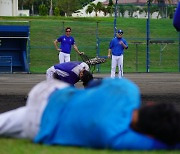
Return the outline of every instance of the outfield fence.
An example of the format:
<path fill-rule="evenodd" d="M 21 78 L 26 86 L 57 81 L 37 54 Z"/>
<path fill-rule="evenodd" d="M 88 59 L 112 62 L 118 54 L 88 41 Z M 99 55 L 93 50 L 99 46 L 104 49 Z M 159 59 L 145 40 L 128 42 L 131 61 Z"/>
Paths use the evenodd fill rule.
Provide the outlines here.
<path fill-rule="evenodd" d="M 43 26 L 46 25 L 46 21 L 35 21 L 31 23 L 31 44 L 30 46 L 32 63 L 31 64 L 31 70 L 37 72 L 36 67 L 40 65 L 45 68 L 58 62 L 58 53 L 55 49 L 53 42 L 56 39 L 61 35 L 63 35 L 65 27 L 70 26 L 72 29 L 72 35 L 75 39 L 77 45 L 80 51 L 82 51 L 90 57 L 107 57 L 109 43 L 113 37 L 114 33 L 113 22 L 92 22 L 84 21 L 86 22 L 72 21 L 52 21 L 51 24 L 47 23 L 48 26 Z M 163 26 L 159 20 L 156 25 L 156 20 L 153 20 L 153 26 L 151 31 L 150 48 L 150 72 L 179 72 L 179 42 L 178 33 L 171 27 L 173 29 L 168 29 L 165 27 L 160 30 L 155 26 Z M 125 50 L 124 59 L 124 72 L 146 72 L 146 20 L 139 20 L 139 25 L 134 25 L 136 19 L 132 20 L 132 23 L 126 23 L 131 25 L 126 25 L 125 20 L 122 18 L 117 19 L 117 28 L 123 29 L 124 33 L 124 37 L 128 42 L 129 46 L 128 50 Z M 106 63 L 101 64 L 96 66 L 96 72 L 105 73 L 110 72 L 111 59 L 107 59 Z M 71 60 L 81 60 L 80 56 L 77 55 L 76 52 L 72 51 Z M 42 24 L 41 29 L 37 30 L 33 27 L 38 24 Z M 47 63 L 47 66 L 44 64 L 42 63 Z M 41 52 L 41 54 L 37 53 Z"/>
<path fill-rule="evenodd" d="M 110 41 L 114 36 L 114 29 L 113 18 L 109 19 L 109 22 L 96 19 L 96 20 L 89 19 L 84 19 L 76 20 L 68 20 L 48 19 L 32 20 L 30 23 L 30 46 L 29 44 L 30 52 L 30 72 L 35 73 L 44 73 L 51 66 L 59 62 L 58 57 L 58 52 L 53 45 L 53 41 L 65 33 L 65 28 L 70 26 L 72 29 L 72 36 L 74 37 L 79 50 L 83 52 L 91 58 L 96 57 L 103 57 L 107 58 L 107 54 Z M 177 33 L 172 25 L 172 20 L 160 19 L 162 20 L 152 19 L 150 25 L 150 53 L 149 57 L 150 61 L 150 72 L 179 72 L 179 34 Z M 147 49 L 146 40 L 146 19 L 138 19 L 132 18 L 131 20 L 127 20 L 127 18 L 122 18 L 118 17 L 117 20 L 117 28 L 124 31 L 124 37 L 127 41 L 129 45 L 128 50 L 125 50 L 124 57 L 124 72 L 146 72 L 146 47 Z M 96 72 L 105 73 L 110 73 L 111 59 L 107 59 L 105 63 L 96 66 Z M 77 53 L 72 49 L 71 60 L 73 61 L 77 60 L 80 61 L 82 60 L 80 56 L 76 54 Z"/>

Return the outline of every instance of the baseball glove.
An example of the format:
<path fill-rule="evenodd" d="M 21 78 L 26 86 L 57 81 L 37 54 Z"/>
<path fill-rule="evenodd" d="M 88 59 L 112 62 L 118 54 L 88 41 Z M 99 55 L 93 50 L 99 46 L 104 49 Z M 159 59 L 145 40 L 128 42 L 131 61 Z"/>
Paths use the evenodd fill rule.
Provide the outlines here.
<path fill-rule="evenodd" d="M 90 59 L 87 55 L 83 54 L 84 55 L 81 55 L 82 60 L 86 63 L 91 66 L 98 64 L 100 64 L 106 62 L 106 60 L 107 59 L 98 57 L 92 58 Z"/>
<path fill-rule="evenodd" d="M 90 59 L 86 61 L 85 62 L 89 65 L 93 65 L 100 64 L 106 62 L 106 59 L 104 58 L 95 57 L 95 58 Z"/>

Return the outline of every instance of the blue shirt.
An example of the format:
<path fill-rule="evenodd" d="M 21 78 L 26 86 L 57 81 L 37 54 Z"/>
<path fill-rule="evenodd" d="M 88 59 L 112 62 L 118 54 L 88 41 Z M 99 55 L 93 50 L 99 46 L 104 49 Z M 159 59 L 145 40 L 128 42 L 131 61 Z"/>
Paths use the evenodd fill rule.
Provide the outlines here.
<path fill-rule="evenodd" d="M 53 144 L 88 147 L 95 148 L 106 148 L 119 150 L 122 149 L 143 149 L 147 150 L 152 149 L 163 149 L 168 147 L 166 145 L 154 139 L 144 135 L 136 132 L 130 128 L 133 110 L 138 109 L 140 105 L 140 96 L 138 87 L 133 83 L 125 78 L 121 79 L 112 79 L 108 78 L 102 80 L 102 82 L 99 86 L 91 88 L 85 89 L 77 89 L 73 87 L 68 87 L 64 89 L 54 91 L 49 98 L 48 104 L 43 114 L 41 122 L 40 130 L 34 140 L 35 143 Z"/>
<path fill-rule="evenodd" d="M 173 24 L 177 31 L 180 31 L 180 3 L 179 1 L 175 14 L 174 15 Z"/>
<path fill-rule="evenodd" d="M 68 83 L 72 85 L 74 85 L 76 83 L 80 80 L 79 76 L 80 70 L 81 72 L 83 68 L 84 69 L 88 70 L 89 68 L 87 64 L 83 62 L 79 62 L 74 61 L 70 62 L 67 62 L 59 64 L 54 65 L 55 70 L 56 68 L 56 72 L 58 75 L 58 79 Z"/>
<path fill-rule="evenodd" d="M 61 42 L 60 47 L 60 48 L 62 51 L 63 52 L 69 54 L 70 54 L 71 50 L 71 46 L 75 44 L 75 42 L 74 38 L 70 36 L 68 37 L 65 35 L 61 36 L 56 40 L 59 42 Z"/>
<path fill-rule="evenodd" d="M 124 52 L 124 48 L 120 43 L 121 40 L 128 48 L 128 44 L 125 39 L 121 38 L 118 38 L 116 37 L 112 39 L 109 45 L 109 49 L 113 50 L 112 51 L 112 55 L 117 56 L 119 56 L 123 54 Z"/>

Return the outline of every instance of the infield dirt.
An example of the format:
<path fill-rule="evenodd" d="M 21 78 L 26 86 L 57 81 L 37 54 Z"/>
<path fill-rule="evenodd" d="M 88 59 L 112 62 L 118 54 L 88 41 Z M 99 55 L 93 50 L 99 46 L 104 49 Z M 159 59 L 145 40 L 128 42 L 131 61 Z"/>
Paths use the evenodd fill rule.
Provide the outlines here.
<path fill-rule="evenodd" d="M 180 73 L 125 73 L 124 76 L 125 77 L 131 80 L 136 83 L 139 87 L 141 92 L 142 102 L 143 103 L 145 103 L 149 101 L 158 102 L 164 102 L 175 103 L 178 109 L 180 110 Z M 45 80 L 45 74 L 0 74 L 0 113 L 17 108 L 17 107 L 24 106 L 29 92 L 33 86 L 42 81 Z M 95 79 L 96 78 L 100 78 L 109 77 L 109 74 L 94 74 Z M 76 85 L 77 88 L 82 88 L 82 83 L 80 82 L 79 81 Z"/>

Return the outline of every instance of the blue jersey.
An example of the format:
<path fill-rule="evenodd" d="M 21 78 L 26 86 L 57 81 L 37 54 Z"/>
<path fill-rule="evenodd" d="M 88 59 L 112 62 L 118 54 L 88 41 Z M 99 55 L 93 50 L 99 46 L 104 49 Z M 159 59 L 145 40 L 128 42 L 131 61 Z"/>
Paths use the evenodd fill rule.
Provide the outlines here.
<path fill-rule="evenodd" d="M 180 3 L 179 1 L 175 14 L 174 15 L 173 24 L 177 31 L 180 31 Z"/>
<path fill-rule="evenodd" d="M 74 38 L 70 36 L 68 37 L 65 35 L 61 36 L 56 40 L 59 42 L 61 42 L 60 47 L 60 48 L 62 51 L 62 52 L 70 54 L 71 50 L 71 46 L 75 44 L 75 42 Z"/>
<path fill-rule="evenodd" d="M 60 90 L 56 90 L 50 95 L 48 103 L 42 116 L 40 130 L 34 140 L 37 143 L 67 145 L 79 146 L 95 148 L 106 148 L 119 150 L 122 149 L 142 149 L 146 150 L 155 149 L 163 149 L 168 148 L 166 145 L 152 138 L 136 132 L 130 128 L 133 110 L 140 108 L 140 95 L 138 87 L 133 83 L 125 78 L 121 79 L 112 79 L 108 78 L 102 80 L 102 82 L 99 86 L 86 89 L 78 89 L 73 87 L 69 87 Z"/>
<path fill-rule="evenodd" d="M 58 75 L 58 79 L 66 82 L 71 84 L 72 85 L 73 85 L 79 81 L 80 80 L 79 75 L 80 71 L 82 71 L 84 69 L 89 70 L 89 68 L 87 64 L 83 62 L 77 62 L 73 61 L 75 62 L 71 61 L 73 62 L 67 62 L 59 64 L 54 65 L 55 70 L 56 68 L 56 72 Z"/>
<path fill-rule="evenodd" d="M 113 50 L 112 51 L 112 55 L 117 56 L 119 56 L 123 54 L 124 52 L 124 48 L 120 43 L 121 40 L 127 47 L 128 45 L 128 44 L 125 39 L 121 38 L 118 38 L 116 37 L 112 39 L 109 45 L 109 49 Z"/>

